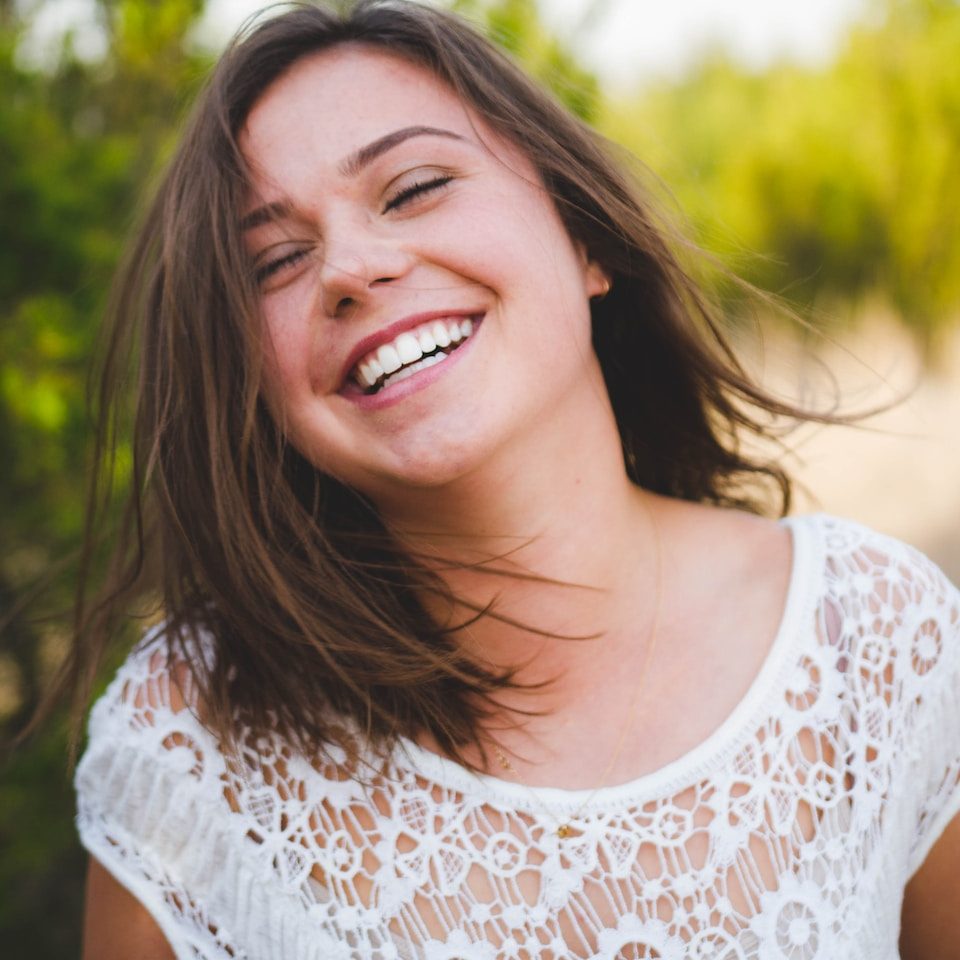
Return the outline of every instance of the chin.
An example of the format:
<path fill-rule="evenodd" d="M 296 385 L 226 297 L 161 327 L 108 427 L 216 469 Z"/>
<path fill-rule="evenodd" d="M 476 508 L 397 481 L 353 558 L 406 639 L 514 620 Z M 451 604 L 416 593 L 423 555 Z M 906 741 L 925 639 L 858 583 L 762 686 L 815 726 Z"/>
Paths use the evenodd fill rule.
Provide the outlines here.
<path fill-rule="evenodd" d="M 391 501 L 399 505 L 408 497 L 411 507 L 418 503 L 420 496 L 425 493 L 440 496 L 460 490 L 466 493 L 468 487 L 484 476 L 495 459 L 487 448 L 475 441 L 468 444 L 453 442 L 444 443 L 437 441 L 407 446 L 401 451 L 394 450 L 389 464 L 382 464 L 365 477 L 356 477 L 355 487 L 362 490 L 374 500 Z"/>
<path fill-rule="evenodd" d="M 468 477 L 475 475 L 486 459 L 471 451 L 451 450 L 439 450 L 434 447 L 428 452 L 406 458 L 395 469 L 394 476 L 401 485 L 413 488 L 436 489 L 454 485 Z"/>

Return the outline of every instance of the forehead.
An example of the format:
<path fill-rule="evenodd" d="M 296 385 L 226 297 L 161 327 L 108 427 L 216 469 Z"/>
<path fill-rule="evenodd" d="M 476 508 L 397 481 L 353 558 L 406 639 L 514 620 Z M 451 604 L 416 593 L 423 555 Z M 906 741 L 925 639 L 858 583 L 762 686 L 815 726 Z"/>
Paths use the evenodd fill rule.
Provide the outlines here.
<path fill-rule="evenodd" d="M 270 85 L 252 109 L 240 134 L 240 146 L 257 169 L 296 175 L 298 164 L 337 164 L 352 151 L 393 130 L 412 125 L 429 125 L 486 142 L 495 139 L 483 131 L 483 125 L 444 81 L 427 68 L 373 47 L 346 44 L 302 58 Z"/>

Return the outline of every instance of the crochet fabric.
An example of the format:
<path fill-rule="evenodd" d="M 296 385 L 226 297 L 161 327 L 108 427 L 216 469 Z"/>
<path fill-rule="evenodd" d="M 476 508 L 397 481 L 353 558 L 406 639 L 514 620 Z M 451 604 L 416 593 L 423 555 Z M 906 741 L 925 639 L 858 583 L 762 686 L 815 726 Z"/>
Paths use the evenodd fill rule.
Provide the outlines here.
<path fill-rule="evenodd" d="M 226 756 L 190 709 L 173 700 L 160 639 L 147 640 L 129 659 L 91 715 L 89 745 L 77 773 L 79 831 L 86 847 L 149 909 L 180 958 L 275 960 L 707 960 L 891 960 L 896 957 L 903 887 L 960 806 L 960 596 L 931 562 L 906 546 L 847 522 L 810 516 L 786 521 L 794 535 L 794 567 L 783 621 L 763 667 L 733 713 L 703 744 L 653 774 L 596 792 L 525 788 L 493 777 L 479 777 L 406 741 L 359 784 L 335 746 L 323 759 L 299 755 L 278 738 L 246 738 L 242 760 Z M 577 813 L 570 837 L 557 837 L 557 818 Z"/>

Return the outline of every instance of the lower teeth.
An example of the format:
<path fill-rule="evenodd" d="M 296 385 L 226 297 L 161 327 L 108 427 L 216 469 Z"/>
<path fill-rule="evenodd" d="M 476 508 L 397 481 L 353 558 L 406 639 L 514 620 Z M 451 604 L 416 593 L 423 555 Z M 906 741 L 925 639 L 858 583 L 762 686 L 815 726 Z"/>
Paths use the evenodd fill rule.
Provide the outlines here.
<path fill-rule="evenodd" d="M 386 386 L 403 380 L 422 370 L 441 362 L 447 358 L 448 353 L 440 350 L 435 353 L 424 357 L 420 360 L 402 368 L 384 379 L 381 383 L 373 387 L 369 392 L 374 393 L 378 392 Z"/>

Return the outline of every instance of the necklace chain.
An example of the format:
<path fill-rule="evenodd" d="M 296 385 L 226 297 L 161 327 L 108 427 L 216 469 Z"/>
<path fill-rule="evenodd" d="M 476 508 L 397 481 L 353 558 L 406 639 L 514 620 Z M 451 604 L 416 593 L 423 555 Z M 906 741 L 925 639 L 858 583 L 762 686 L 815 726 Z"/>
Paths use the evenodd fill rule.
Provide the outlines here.
<path fill-rule="evenodd" d="M 658 635 L 663 593 L 662 546 L 659 528 L 652 510 L 647 507 L 647 513 L 654 535 L 656 558 L 656 602 L 646 651 L 639 678 L 633 693 L 625 721 L 613 753 L 599 781 L 586 798 L 571 814 L 562 820 L 557 817 L 532 787 L 527 784 L 498 744 L 493 744 L 493 751 L 501 767 L 512 775 L 531 795 L 536 802 L 556 824 L 555 835 L 562 840 L 574 834 L 573 822 L 577 820 L 593 798 L 606 784 L 623 751 L 628 733 L 633 725 L 633 721 L 652 658 Z"/>

